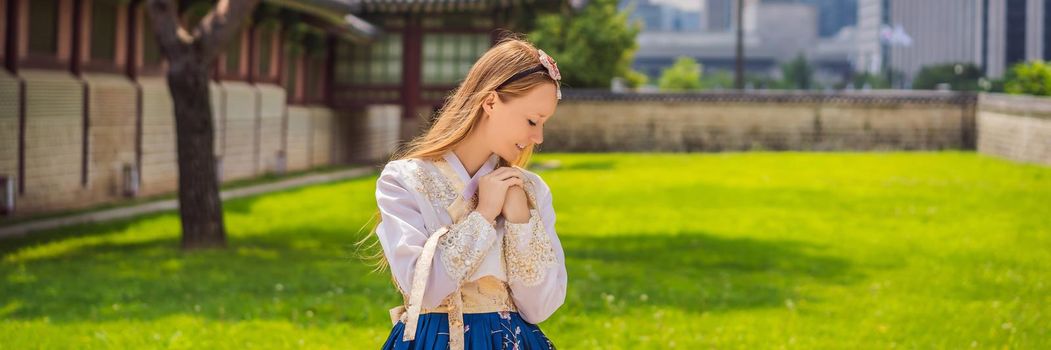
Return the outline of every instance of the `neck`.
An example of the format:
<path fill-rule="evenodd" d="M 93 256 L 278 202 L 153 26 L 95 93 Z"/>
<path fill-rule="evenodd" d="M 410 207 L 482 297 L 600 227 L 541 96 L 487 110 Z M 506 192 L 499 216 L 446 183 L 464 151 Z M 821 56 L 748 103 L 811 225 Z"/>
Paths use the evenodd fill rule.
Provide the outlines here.
<path fill-rule="evenodd" d="M 469 176 L 473 177 L 474 175 L 490 157 L 493 154 L 485 148 L 478 140 L 469 137 L 461 142 L 453 148 L 453 152 L 463 165 Z"/>

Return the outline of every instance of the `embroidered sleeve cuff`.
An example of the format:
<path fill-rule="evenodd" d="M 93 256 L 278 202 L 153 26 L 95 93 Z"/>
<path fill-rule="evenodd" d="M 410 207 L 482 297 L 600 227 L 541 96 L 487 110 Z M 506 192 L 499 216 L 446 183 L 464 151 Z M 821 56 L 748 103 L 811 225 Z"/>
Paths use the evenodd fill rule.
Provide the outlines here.
<path fill-rule="evenodd" d="M 442 253 L 441 258 L 443 264 L 450 276 L 458 282 L 464 281 L 470 274 L 474 272 L 482 261 L 486 252 L 494 241 L 497 234 L 495 228 L 478 211 L 472 211 L 462 221 L 452 225 L 447 233 L 439 239 L 438 246 Z"/>
<path fill-rule="evenodd" d="M 535 286 L 543 280 L 550 267 L 556 264 L 555 254 L 550 238 L 545 231 L 539 213 L 536 209 L 531 209 L 529 222 L 523 223 L 513 223 L 505 222 L 504 250 L 507 264 L 508 281 L 521 283 L 527 286 Z"/>

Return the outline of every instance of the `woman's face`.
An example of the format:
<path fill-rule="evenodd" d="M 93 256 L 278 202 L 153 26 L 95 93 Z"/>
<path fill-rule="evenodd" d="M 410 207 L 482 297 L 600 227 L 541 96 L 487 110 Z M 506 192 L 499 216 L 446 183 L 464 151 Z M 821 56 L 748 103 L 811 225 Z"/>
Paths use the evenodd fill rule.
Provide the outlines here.
<path fill-rule="evenodd" d="M 508 100 L 497 98 L 494 92 L 483 104 L 483 109 L 486 113 L 480 125 L 484 140 L 492 152 L 497 154 L 506 161 L 513 162 L 518 158 L 524 148 L 532 144 L 541 144 L 543 140 L 543 127 L 554 113 L 557 105 L 556 88 L 555 83 L 545 83 L 537 86 L 527 91 L 525 95 Z"/>

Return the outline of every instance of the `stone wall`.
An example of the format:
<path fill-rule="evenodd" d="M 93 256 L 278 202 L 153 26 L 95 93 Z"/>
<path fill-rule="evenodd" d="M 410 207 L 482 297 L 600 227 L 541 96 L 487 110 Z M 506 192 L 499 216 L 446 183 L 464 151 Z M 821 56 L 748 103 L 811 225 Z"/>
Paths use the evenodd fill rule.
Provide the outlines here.
<path fill-rule="evenodd" d="M 982 95 L 913 91 L 830 93 L 769 92 L 720 92 L 693 94 L 614 94 L 606 92 L 566 91 L 555 116 L 545 127 L 545 140 L 540 151 L 665 151 L 669 152 L 765 150 L 916 150 L 967 149 L 1015 160 L 1051 165 L 1051 99 L 987 94 Z M 26 70 L 15 76 L 0 72 L 0 178 L 19 178 L 19 156 L 24 153 L 25 190 L 16 196 L 16 216 L 124 200 L 125 167 L 139 169 L 139 197 L 168 193 L 177 190 L 176 138 L 172 103 L 165 78 L 155 77 L 131 81 L 118 75 L 85 75 L 81 79 L 65 73 Z M 285 92 L 280 86 L 222 82 L 211 85 L 216 115 L 216 155 L 222 158 L 223 180 L 247 178 L 282 170 L 296 171 L 340 163 L 379 164 L 387 159 L 399 143 L 420 132 L 428 120 L 429 106 L 420 107 L 412 120 L 403 120 L 400 105 L 381 105 L 338 111 L 319 105 L 285 105 Z M 24 127 L 25 148 L 20 148 L 19 136 Z M 22 109 L 25 123 L 19 122 Z"/>
<path fill-rule="evenodd" d="M 223 81 L 218 88 L 222 103 L 214 104 L 221 106 L 218 120 L 221 120 L 221 132 L 216 133 L 221 136 L 221 146 L 222 176 L 223 180 L 234 180 L 247 178 L 257 175 L 257 135 L 258 111 L 260 102 L 257 89 L 252 85 L 242 82 L 231 82 Z"/>
<path fill-rule="evenodd" d="M 911 150 L 973 149 L 974 116 L 974 95 L 914 91 L 853 93 L 759 92 L 723 92 L 680 94 L 616 94 L 605 92 L 569 91 L 545 129 L 545 139 L 540 151 L 659 151 L 666 152 L 766 150 Z"/>
<path fill-rule="evenodd" d="M 142 116 L 140 179 L 140 195 L 153 195 L 170 192 L 177 189 L 178 170 L 177 169 L 175 127 L 173 104 L 166 80 L 161 78 L 142 78 L 139 82 L 141 90 Z"/>
<path fill-rule="evenodd" d="M 115 74 L 88 74 L 78 77 L 63 72 L 22 70 L 17 77 L 0 71 L 0 177 L 20 182 L 25 191 L 16 190 L 14 215 L 20 215 L 77 208 L 126 199 L 125 187 L 131 182 L 128 171 L 137 170 L 139 196 L 149 196 L 174 192 L 178 186 L 178 173 L 174 111 L 166 80 L 161 77 L 144 77 L 136 81 Z M 215 154 L 221 162 L 220 173 L 224 181 L 243 179 L 285 170 L 306 170 L 335 163 L 335 146 L 351 135 L 335 128 L 339 115 L 325 106 L 287 106 L 284 90 L 280 86 L 223 81 L 211 84 L 215 133 Z M 24 149 L 18 143 L 24 127 Z M 25 163 L 20 165 L 19 154 L 24 154 Z"/>
<path fill-rule="evenodd" d="M 18 79 L 4 70 L 0 70 L 0 177 L 7 179 L 12 179 L 16 177 L 18 172 L 19 137 L 19 99 L 20 83 Z"/>
<path fill-rule="evenodd" d="M 274 172 L 279 170 L 278 164 L 284 149 L 283 135 L 284 121 L 284 115 L 286 107 L 286 96 L 283 88 L 277 85 L 261 84 L 256 87 L 259 98 L 259 119 L 257 127 L 258 138 L 258 152 L 256 152 L 256 168 L 259 173 Z"/>
<path fill-rule="evenodd" d="M 332 135 L 334 114 L 331 109 L 319 106 L 313 106 L 309 108 L 310 122 L 310 142 L 309 167 L 317 167 L 331 164 L 332 156 Z"/>
<path fill-rule="evenodd" d="M 1051 166 L 1051 98 L 1041 97 L 992 94 L 980 94 L 977 115 L 978 132 L 977 139 L 977 148 L 978 152 L 1022 162 L 1031 162 Z"/>
<path fill-rule="evenodd" d="M 343 160 L 354 163 L 380 163 L 386 160 L 395 150 L 401 138 L 402 116 L 401 107 L 397 105 L 374 105 L 366 108 L 362 111 L 354 112 L 347 116 L 337 119 L 346 123 L 342 127 L 351 137 L 347 138 L 348 143 L 337 149 L 347 152 L 341 155 Z"/>
<path fill-rule="evenodd" d="M 87 83 L 89 96 L 88 111 L 89 118 L 88 139 L 88 184 L 83 188 L 87 192 L 85 200 L 95 203 L 104 202 L 109 199 L 123 195 L 124 175 L 124 167 L 134 167 L 136 163 L 136 88 L 132 81 L 120 75 L 86 75 L 83 80 Z"/>
<path fill-rule="evenodd" d="M 20 73 L 25 85 L 25 112 L 24 185 L 25 191 L 18 199 L 18 210 L 34 211 L 75 206 L 82 197 L 83 141 L 84 137 L 83 128 L 84 84 L 69 73 L 40 70 L 25 70 Z"/>
<path fill-rule="evenodd" d="M 286 113 L 288 114 L 287 123 L 287 142 L 285 151 L 287 156 L 287 169 L 291 171 L 303 170 L 309 168 L 311 162 L 310 158 L 312 142 L 311 138 L 313 129 L 311 113 L 309 108 L 301 106 L 289 106 Z"/>

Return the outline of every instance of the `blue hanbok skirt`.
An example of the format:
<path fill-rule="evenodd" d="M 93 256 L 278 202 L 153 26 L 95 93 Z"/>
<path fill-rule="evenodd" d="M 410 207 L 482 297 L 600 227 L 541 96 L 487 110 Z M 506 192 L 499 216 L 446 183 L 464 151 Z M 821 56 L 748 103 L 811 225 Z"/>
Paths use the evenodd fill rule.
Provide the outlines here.
<path fill-rule="evenodd" d="M 464 350 L 514 349 L 519 350 L 552 350 L 556 348 L 536 325 L 527 322 L 516 312 L 492 312 L 486 313 L 464 314 Z M 443 350 L 449 347 L 448 315 L 444 313 L 429 313 L 419 315 L 415 340 L 408 342 L 402 340 L 405 325 L 402 321 L 395 324 L 382 349 L 387 350 Z"/>

